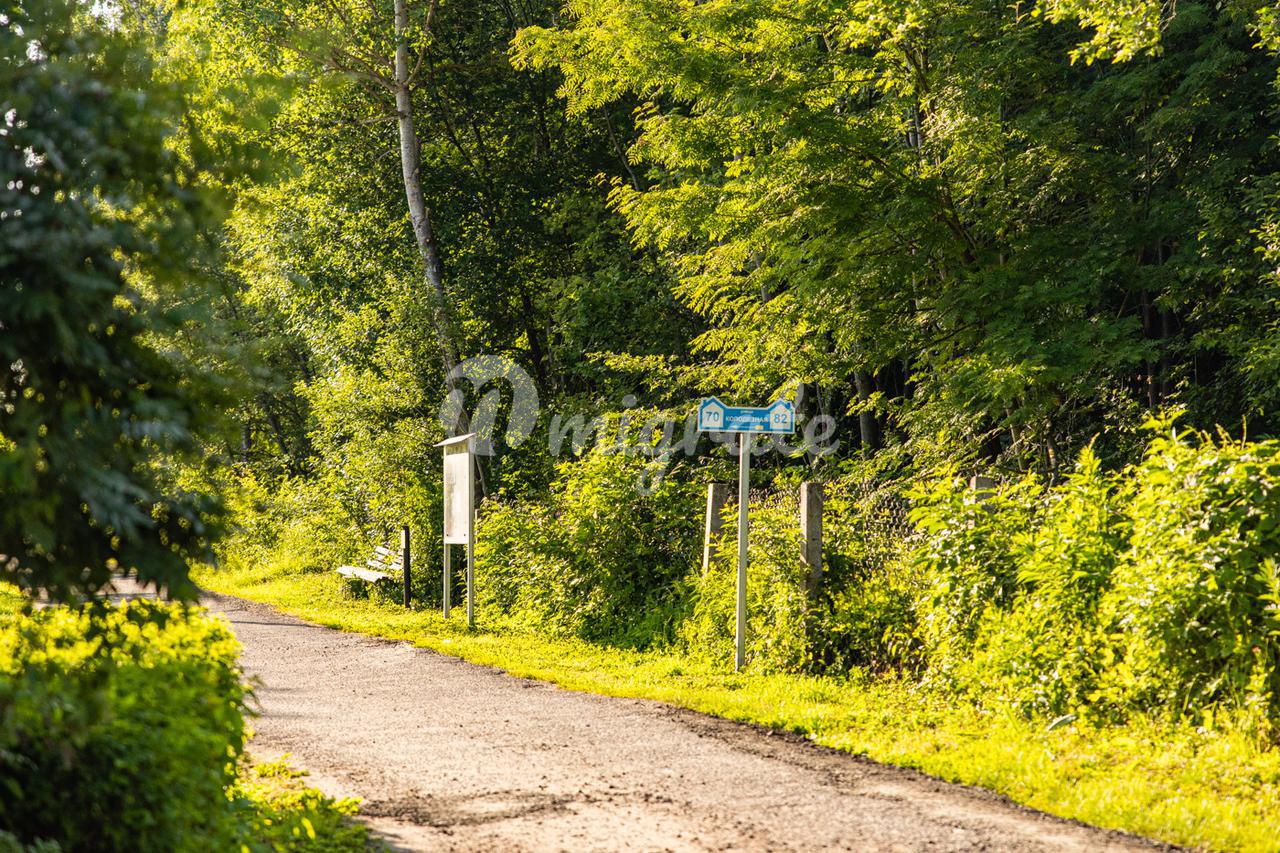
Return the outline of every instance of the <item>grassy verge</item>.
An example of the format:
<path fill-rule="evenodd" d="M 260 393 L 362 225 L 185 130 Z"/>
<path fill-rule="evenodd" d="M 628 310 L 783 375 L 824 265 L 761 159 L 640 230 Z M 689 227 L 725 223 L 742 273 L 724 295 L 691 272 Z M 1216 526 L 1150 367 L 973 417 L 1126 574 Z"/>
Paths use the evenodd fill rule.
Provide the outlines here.
<path fill-rule="evenodd" d="M 406 610 L 393 603 L 344 597 L 338 578 L 266 566 L 203 572 L 198 579 L 206 588 L 271 604 L 286 612 L 332 628 L 403 640 L 523 676 L 550 681 L 572 690 L 659 700 L 710 714 L 803 733 L 815 742 L 888 763 L 916 768 L 943 779 L 985 787 L 1045 812 L 1178 844 L 1226 850 L 1276 850 L 1280 811 L 1280 751 L 1263 747 L 1242 732 L 1174 727 L 1149 721 L 1102 729 L 1070 724 L 1053 729 L 1019 719 L 954 706 L 900 682 L 732 673 L 669 654 L 642 653 L 494 630 L 467 631 L 458 617 L 445 622 L 436 612 Z"/>
<path fill-rule="evenodd" d="M 355 853 L 384 849 L 370 838 L 367 828 L 351 819 L 358 812 L 358 802 L 350 799 L 332 799 L 305 784 L 306 772 L 294 768 L 283 758 L 275 761 L 256 762 L 248 758 L 241 766 L 238 780 L 232 795 L 243 808 L 243 819 L 254 843 L 270 850 L 315 853 Z"/>

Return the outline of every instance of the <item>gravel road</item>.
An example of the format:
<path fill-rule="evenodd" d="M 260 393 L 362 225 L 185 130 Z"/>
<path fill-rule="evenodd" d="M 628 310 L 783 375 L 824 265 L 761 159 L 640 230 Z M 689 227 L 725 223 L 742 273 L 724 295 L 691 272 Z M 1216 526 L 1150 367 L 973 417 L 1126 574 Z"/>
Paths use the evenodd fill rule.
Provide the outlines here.
<path fill-rule="evenodd" d="M 256 680 L 260 711 L 250 749 L 263 758 L 288 753 L 311 772 L 313 784 L 331 794 L 363 797 L 367 822 L 397 850 L 758 850 L 845 849 L 864 851 L 1068 850 L 1079 851 L 1160 849 L 1139 839 L 1049 817 L 993 795 L 814 746 L 803 740 L 654 703 L 570 692 L 417 648 L 318 627 L 239 599 L 208 594 L 206 604 L 228 616 L 244 648 L 243 665 Z"/>

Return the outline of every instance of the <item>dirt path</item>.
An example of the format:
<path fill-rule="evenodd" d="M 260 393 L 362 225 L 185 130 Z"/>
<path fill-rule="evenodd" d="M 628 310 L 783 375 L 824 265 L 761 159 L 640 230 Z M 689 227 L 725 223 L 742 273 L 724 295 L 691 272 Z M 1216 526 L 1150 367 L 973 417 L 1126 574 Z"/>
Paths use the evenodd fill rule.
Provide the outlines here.
<path fill-rule="evenodd" d="M 771 850 L 805 849 L 908 850 L 1152 850 L 1146 842 L 1041 815 L 992 795 L 820 748 L 798 739 L 653 703 L 573 693 L 403 644 L 336 632 L 287 617 L 265 606 L 210 594 L 206 603 L 227 615 L 244 647 L 243 664 L 257 680 L 261 711 L 251 749 L 267 758 L 286 751 L 311 772 L 313 784 L 332 794 L 364 797 L 369 822 L 395 846 L 412 850 Z"/>

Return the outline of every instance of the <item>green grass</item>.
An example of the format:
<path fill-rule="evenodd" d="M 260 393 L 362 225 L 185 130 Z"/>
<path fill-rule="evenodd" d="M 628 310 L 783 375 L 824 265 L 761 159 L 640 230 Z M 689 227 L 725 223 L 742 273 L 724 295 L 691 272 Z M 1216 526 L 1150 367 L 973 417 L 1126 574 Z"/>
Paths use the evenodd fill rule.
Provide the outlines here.
<path fill-rule="evenodd" d="M 461 609 L 446 623 L 435 611 L 407 610 L 393 603 L 344 596 L 340 579 L 330 573 L 301 573 L 286 564 L 201 571 L 196 579 L 208 589 L 271 604 L 288 613 L 333 628 L 404 641 L 520 675 L 549 681 L 568 689 L 615 696 L 654 699 L 714 715 L 802 733 L 815 742 L 891 764 L 916 768 L 943 779 L 984 787 L 1045 812 L 1182 845 L 1225 850 L 1280 851 L 1280 751 L 1268 749 L 1242 731 L 1200 729 L 1141 720 L 1122 727 L 1095 728 L 1073 723 L 1048 731 L 1044 724 L 957 706 L 900 681 L 854 680 L 770 674 L 739 674 L 668 653 L 641 653 L 568 640 L 553 640 L 510 631 L 464 628 Z"/>
<path fill-rule="evenodd" d="M 307 785 L 305 781 L 306 772 L 290 766 L 286 756 L 278 760 L 259 762 L 248 759 L 242 762 L 237 783 L 231 795 L 243 808 L 243 817 L 250 840 L 261 849 L 305 853 L 357 853 L 386 849 L 370 838 L 368 829 L 352 819 L 358 810 L 358 801 L 350 799 L 334 799 Z"/>

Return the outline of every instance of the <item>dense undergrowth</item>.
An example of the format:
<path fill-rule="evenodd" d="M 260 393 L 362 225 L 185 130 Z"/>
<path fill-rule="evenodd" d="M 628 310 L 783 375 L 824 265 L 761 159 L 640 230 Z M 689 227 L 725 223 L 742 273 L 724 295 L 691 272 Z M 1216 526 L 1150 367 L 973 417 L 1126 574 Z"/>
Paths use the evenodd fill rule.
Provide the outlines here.
<path fill-rule="evenodd" d="M 913 556 L 926 586 L 919 608 L 924 671 L 990 704 L 1006 704 L 1030 715 L 1085 713 L 1116 719 L 1136 710 L 1199 721 L 1223 711 L 1249 717 L 1264 736 L 1273 737 L 1280 707 L 1280 581 L 1275 564 L 1280 550 L 1280 443 L 1249 443 L 1204 435 L 1156 437 L 1141 463 L 1109 475 L 1087 449 L 1072 475 L 1050 488 L 1029 477 L 983 500 L 939 488 L 922 494 L 917 516 L 924 536 Z"/>
<path fill-rule="evenodd" d="M 1085 448 L 1070 475 L 1051 483 L 1030 474 L 975 491 L 954 469 L 906 488 L 883 484 L 870 490 L 852 476 L 827 482 L 824 572 L 815 588 L 800 560 L 795 498 L 783 477 L 752 508 L 748 672 L 731 673 L 734 581 L 733 505 L 707 572 L 700 566 L 702 491 L 693 471 L 676 467 L 664 478 L 643 480 L 651 463 L 643 455 L 595 450 L 562 465 L 550 489 L 535 500 L 489 499 L 481 508 L 477 552 L 478 635 L 429 613 L 439 600 L 438 539 L 417 538 L 416 610 L 399 609 L 397 589 L 346 589 L 330 571 L 339 559 L 358 559 L 368 544 L 335 507 L 306 491 L 257 496 L 256 513 L 204 581 L 215 588 L 264 600 L 329 625 L 403 638 L 576 688 L 663 699 L 714 713 L 802 731 L 825 743 L 993 789 L 1052 812 L 1174 841 L 1223 848 L 1271 849 L 1280 757 L 1276 742 L 1280 695 L 1280 444 L 1181 431 L 1163 420 L 1138 463 L 1110 472 Z M 320 515 L 290 514 L 301 494 Z"/>
<path fill-rule="evenodd" d="M 4 594 L 0 617 L 0 850 L 151 850 L 334 851 L 367 849 L 367 829 L 349 820 L 357 805 L 351 801 L 336 801 L 301 783 L 300 774 L 280 762 L 254 764 L 245 756 L 247 684 L 236 660 L 240 648 L 225 623 L 193 608 L 145 601 L 95 608 L 52 607 L 24 614 L 21 596 Z"/>
<path fill-rule="evenodd" d="M 1031 475 L 979 494 L 951 471 L 908 490 L 914 531 L 900 530 L 880 555 L 866 553 L 872 531 L 862 522 L 870 507 L 843 481 L 829 484 L 827 565 L 817 589 L 810 589 L 800 553 L 794 501 L 766 501 L 753 515 L 750 591 L 752 665 L 758 670 L 840 675 L 858 671 L 906 673 L 935 689 L 1036 718 L 1083 714 L 1114 721 L 1136 711 L 1198 722 L 1221 711 L 1249 719 L 1261 737 L 1272 737 L 1280 702 L 1280 444 L 1174 432 L 1166 423 L 1139 463 L 1109 474 L 1086 448 L 1070 476 L 1050 485 Z M 670 483 L 650 497 L 627 491 L 634 466 L 622 455 L 594 456 L 565 468 L 548 504 L 500 506 L 487 512 L 480 532 L 484 611 L 511 616 L 530 629 L 635 647 L 668 646 L 711 663 L 727 659 L 733 610 L 732 536 L 726 538 L 706 575 L 698 569 L 698 493 Z M 512 608 L 510 602 L 533 600 L 544 606 Z"/>

